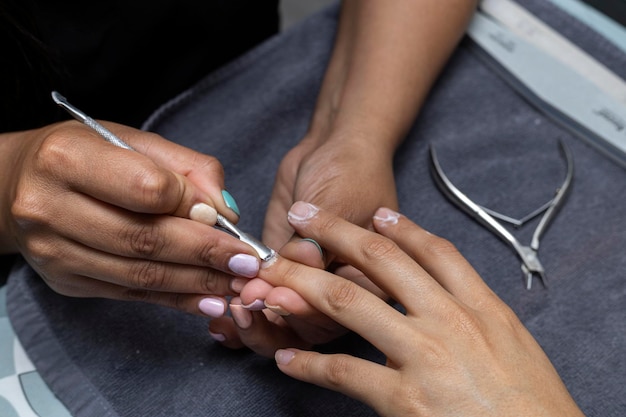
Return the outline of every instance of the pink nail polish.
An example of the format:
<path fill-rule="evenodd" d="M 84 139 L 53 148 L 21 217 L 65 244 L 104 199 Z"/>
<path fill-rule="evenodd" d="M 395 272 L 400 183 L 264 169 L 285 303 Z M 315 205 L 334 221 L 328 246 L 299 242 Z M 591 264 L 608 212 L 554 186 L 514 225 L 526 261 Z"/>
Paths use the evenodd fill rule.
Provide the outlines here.
<path fill-rule="evenodd" d="M 276 351 L 275 355 L 275 359 L 278 365 L 287 365 L 292 360 L 295 355 L 295 352 L 288 350 L 282 349 L 280 349 Z"/>
<path fill-rule="evenodd" d="M 251 326 L 252 322 L 252 313 L 241 306 L 243 305 L 235 304 L 230 305 L 231 314 L 235 322 L 238 327 L 245 330 Z"/>
<path fill-rule="evenodd" d="M 204 298 L 199 302 L 198 307 L 201 312 L 208 316 L 215 318 L 221 317 L 225 312 L 225 305 L 223 301 L 217 298 Z"/>
<path fill-rule="evenodd" d="M 252 255 L 242 254 L 237 254 L 229 259 L 228 266 L 231 271 L 237 275 L 250 278 L 256 277 L 258 273 L 260 264 L 258 259 Z"/>
<path fill-rule="evenodd" d="M 216 341 L 220 342 L 224 342 L 226 339 L 226 338 L 223 334 L 219 333 L 214 333 L 210 331 L 209 330 L 209 335 Z"/>

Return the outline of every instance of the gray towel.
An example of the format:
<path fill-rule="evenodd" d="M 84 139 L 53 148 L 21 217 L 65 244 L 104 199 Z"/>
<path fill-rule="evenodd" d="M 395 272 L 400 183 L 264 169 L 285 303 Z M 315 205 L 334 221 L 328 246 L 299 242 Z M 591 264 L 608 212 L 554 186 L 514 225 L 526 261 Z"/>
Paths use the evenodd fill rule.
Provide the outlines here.
<path fill-rule="evenodd" d="M 426 228 L 453 241 L 486 281 L 517 313 L 549 355 L 578 404 L 588 416 L 626 416 L 626 212 L 626 172 L 528 104 L 464 45 L 460 46 L 435 87 L 395 161 L 401 211 Z M 291 380 L 277 371 L 273 362 L 244 351 L 228 351 L 212 341 L 206 333 L 206 320 L 167 309 L 138 303 L 68 299 L 51 292 L 26 264 L 13 269 L 8 284 L 8 309 L 15 331 L 44 379 L 75 416 L 111 416 L 365 416 L 375 414 L 365 406 L 336 393 Z M 338 8 L 332 7 L 269 41 L 213 74 L 157 111 L 144 126 L 172 140 L 218 157 L 225 165 L 227 187 L 237 199 L 242 212 L 241 227 L 259 236 L 276 168 L 284 153 L 297 143 L 306 129 L 333 41 Z M 428 145 L 433 142 L 448 176 L 474 200 L 493 209 L 520 217 L 549 200 L 565 175 L 565 167 L 557 148 L 560 139 L 571 149 L 577 168 L 570 197 L 543 239 L 540 254 L 551 284 L 546 291 L 536 281 L 532 291 L 524 289 L 519 259 L 511 249 L 447 201 L 433 183 L 428 166 Z M 522 0 L 524 6 L 625 78 L 626 57 L 593 31 L 543 0 Z M 320 349 L 324 351 L 344 351 L 383 362 L 383 356 L 356 335 L 349 335 Z M 513 232 L 528 244 L 536 222 Z"/>

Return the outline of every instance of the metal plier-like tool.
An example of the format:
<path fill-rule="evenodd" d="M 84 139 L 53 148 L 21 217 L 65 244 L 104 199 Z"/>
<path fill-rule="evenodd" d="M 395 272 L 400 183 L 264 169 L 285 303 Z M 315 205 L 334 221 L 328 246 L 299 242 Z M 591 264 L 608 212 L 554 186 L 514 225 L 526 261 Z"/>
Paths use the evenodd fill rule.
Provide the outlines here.
<path fill-rule="evenodd" d="M 523 246 L 496 218 L 507 221 L 514 220 L 476 204 L 457 188 L 448 178 L 443 171 L 437 159 L 436 152 L 433 146 L 430 147 L 431 165 L 433 176 L 438 186 L 447 197 L 484 226 L 502 239 L 514 249 L 522 260 L 521 270 L 524 274 L 527 289 L 531 289 L 533 276 L 538 275 L 543 284 L 547 287 L 546 275 L 543 267 L 539 260 L 537 253 L 542 235 L 564 201 L 573 179 L 574 167 L 572 156 L 564 143 L 560 141 L 560 147 L 567 165 L 566 177 L 562 185 L 558 188 L 554 197 L 547 203 L 521 221 L 512 221 L 512 223 L 520 225 L 527 220 L 540 214 L 544 213 L 535 229 L 530 246 Z"/>

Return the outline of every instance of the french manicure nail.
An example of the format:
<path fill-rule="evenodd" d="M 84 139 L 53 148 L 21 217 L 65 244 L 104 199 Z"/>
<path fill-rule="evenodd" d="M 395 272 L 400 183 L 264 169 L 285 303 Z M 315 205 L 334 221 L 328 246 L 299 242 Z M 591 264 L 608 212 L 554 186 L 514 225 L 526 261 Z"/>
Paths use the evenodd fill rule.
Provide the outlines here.
<path fill-rule="evenodd" d="M 189 215 L 190 219 L 212 226 L 216 224 L 217 218 L 217 211 L 212 207 L 204 203 L 199 203 L 192 206 Z"/>
<path fill-rule="evenodd" d="M 275 361 L 280 365 L 287 365 L 292 360 L 295 355 L 295 352 L 288 350 L 282 349 L 280 349 L 276 351 L 275 356 Z"/>
<path fill-rule="evenodd" d="M 223 342 L 227 339 L 226 338 L 223 334 L 219 333 L 214 333 L 210 331 L 209 330 L 209 335 L 215 340 L 219 342 Z"/>
<path fill-rule="evenodd" d="M 237 214 L 237 216 L 240 216 L 240 212 L 237 204 L 235 200 L 231 194 L 227 191 L 226 190 L 222 190 L 222 196 L 225 203 L 227 207 Z"/>
<path fill-rule="evenodd" d="M 289 316 L 291 313 L 286 310 L 281 306 L 277 305 L 272 305 L 265 303 L 265 307 L 269 309 L 271 311 L 281 316 Z"/>
<path fill-rule="evenodd" d="M 238 327 L 245 330 L 251 326 L 252 322 L 252 313 L 249 311 L 243 308 L 243 306 L 238 304 L 231 304 L 230 307 L 231 314 L 235 322 Z"/>
<path fill-rule="evenodd" d="M 215 318 L 221 317 L 225 312 L 225 305 L 223 301 L 217 298 L 213 298 L 209 297 L 203 299 L 199 302 L 198 307 L 200 311 L 208 316 Z"/>
<path fill-rule="evenodd" d="M 231 271 L 237 275 L 250 278 L 256 277 L 258 273 L 260 265 L 259 260 L 255 257 L 251 255 L 245 254 L 237 254 L 229 259 L 228 266 Z"/>
<path fill-rule="evenodd" d="M 242 305 L 242 307 L 250 311 L 259 311 L 264 309 L 265 305 L 264 300 L 256 299 L 253 302 L 248 304 Z"/>
<path fill-rule="evenodd" d="M 294 222 L 303 222 L 308 220 L 315 216 L 319 212 L 319 208 L 318 208 L 312 204 L 303 202 L 295 202 L 291 207 L 288 213 L 288 220 Z"/>
<path fill-rule="evenodd" d="M 400 217 L 400 214 L 390 209 L 386 208 L 379 208 L 373 218 L 378 221 L 384 224 L 393 225 L 397 224 Z"/>

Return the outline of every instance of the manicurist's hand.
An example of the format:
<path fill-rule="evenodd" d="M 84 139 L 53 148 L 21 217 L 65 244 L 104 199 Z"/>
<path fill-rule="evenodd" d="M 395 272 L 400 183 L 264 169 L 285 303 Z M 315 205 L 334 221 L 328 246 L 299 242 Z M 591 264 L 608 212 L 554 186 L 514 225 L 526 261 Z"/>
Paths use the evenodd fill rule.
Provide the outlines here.
<path fill-rule="evenodd" d="M 193 313 L 219 316 L 226 310 L 224 295 L 235 295 L 230 286 L 232 276 L 255 277 L 260 262 L 250 247 L 227 234 L 212 227 L 218 211 L 236 223 L 238 216 L 230 199 L 223 197 L 223 169 L 217 160 L 165 140 L 157 135 L 114 124 L 106 124 L 110 130 L 132 146 L 137 152 L 122 149 L 105 142 L 96 132 L 72 120 L 31 131 L 3 134 L 0 143 L 2 173 L 0 181 L 0 253 L 20 252 L 53 290 L 65 295 L 79 297 L 100 297 L 125 300 L 140 300 L 169 306 Z"/>
<path fill-rule="evenodd" d="M 336 216 L 306 203 L 298 202 L 290 210 L 289 221 L 301 236 L 312 238 L 362 272 L 407 309 L 405 316 L 373 294 L 350 281 L 319 269 L 305 266 L 280 257 L 275 262 L 264 264 L 259 275 L 273 285 L 291 288 L 322 313 L 364 337 L 387 356 L 387 364 L 382 365 L 344 354 L 329 355 L 289 348 L 278 350 L 275 356 L 280 370 L 292 377 L 344 393 L 366 403 L 384 416 L 578 416 L 582 415 L 544 352 L 512 311 L 486 285 L 475 271 L 450 243 L 425 231 L 404 217 L 389 209 L 378 209 L 373 220 L 377 234 L 355 226 Z"/>

